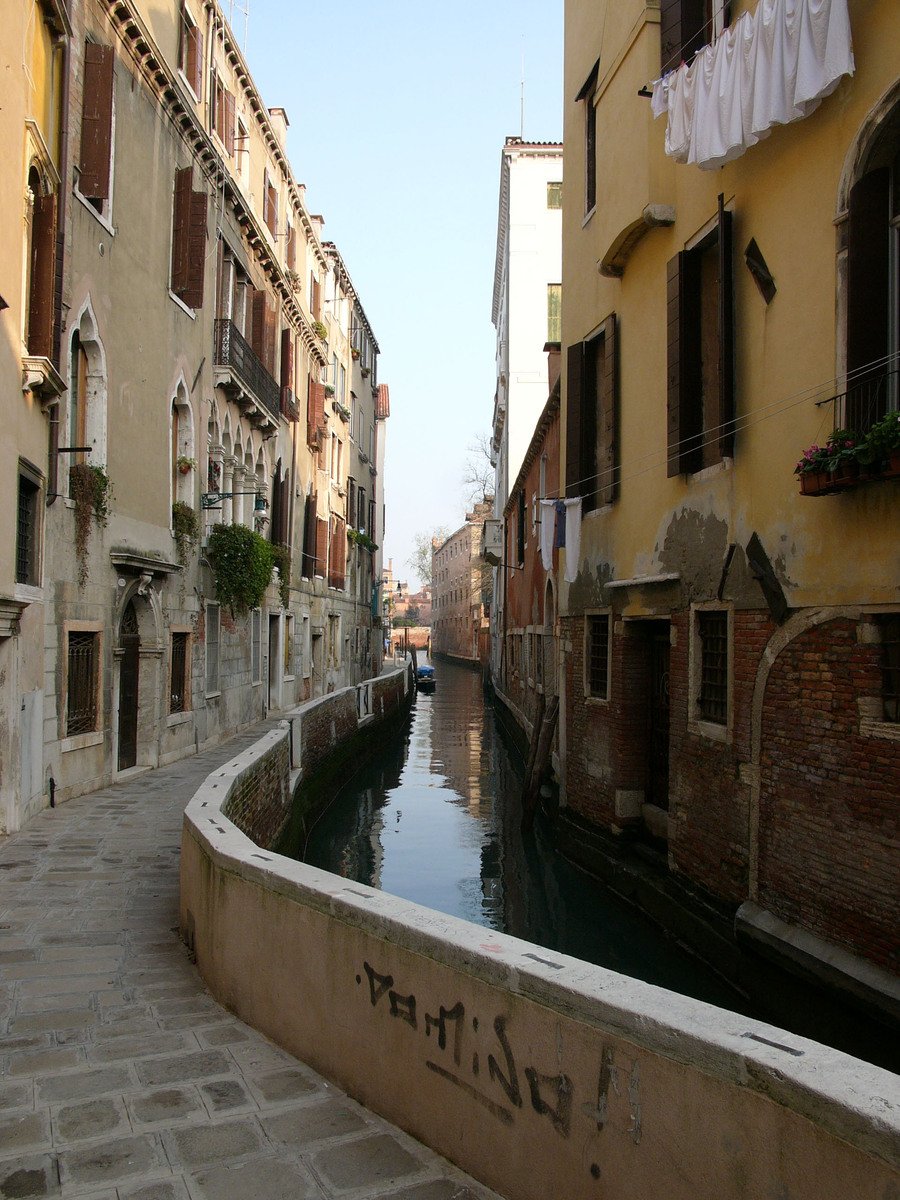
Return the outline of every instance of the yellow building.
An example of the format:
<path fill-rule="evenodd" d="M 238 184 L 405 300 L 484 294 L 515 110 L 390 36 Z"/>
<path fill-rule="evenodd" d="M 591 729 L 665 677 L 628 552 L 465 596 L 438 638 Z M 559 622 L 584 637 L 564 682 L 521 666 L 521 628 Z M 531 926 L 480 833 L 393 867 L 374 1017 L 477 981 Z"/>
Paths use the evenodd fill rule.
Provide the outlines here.
<path fill-rule="evenodd" d="M 567 0 L 565 42 L 562 461 L 566 495 L 581 498 L 580 546 L 569 545 L 559 607 L 568 648 L 560 731 L 564 812 L 573 830 L 590 824 L 665 848 L 672 887 L 683 883 L 751 938 L 818 964 L 824 960 L 873 995 L 896 970 L 896 804 L 900 786 L 900 482 L 891 463 L 900 365 L 900 78 L 900 8 L 890 0 L 696 2 L 685 0 Z M 851 427 L 822 457 L 822 473 L 794 474 L 803 451 Z"/>

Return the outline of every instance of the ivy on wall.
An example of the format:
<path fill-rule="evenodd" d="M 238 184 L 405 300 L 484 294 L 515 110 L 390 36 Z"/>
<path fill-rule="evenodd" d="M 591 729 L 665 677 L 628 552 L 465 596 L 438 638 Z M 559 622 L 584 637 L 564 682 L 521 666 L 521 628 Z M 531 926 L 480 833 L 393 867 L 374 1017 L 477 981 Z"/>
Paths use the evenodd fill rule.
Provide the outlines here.
<path fill-rule="evenodd" d="M 271 578 L 274 561 L 272 545 L 253 530 L 239 524 L 214 526 L 209 537 L 208 556 L 216 587 L 216 598 L 218 602 L 229 607 L 233 613 L 259 607 Z"/>

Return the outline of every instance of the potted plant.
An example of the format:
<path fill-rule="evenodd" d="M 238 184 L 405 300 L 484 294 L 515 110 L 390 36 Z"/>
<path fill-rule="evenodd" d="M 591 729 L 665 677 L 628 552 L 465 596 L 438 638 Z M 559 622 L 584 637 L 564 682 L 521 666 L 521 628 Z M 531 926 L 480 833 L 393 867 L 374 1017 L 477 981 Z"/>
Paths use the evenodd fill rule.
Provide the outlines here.
<path fill-rule="evenodd" d="M 324 393 L 327 398 L 333 398 L 335 394 L 335 389 L 333 385 L 329 384 L 324 384 Z"/>
<path fill-rule="evenodd" d="M 354 361 L 359 360 L 361 355 L 359 349 L 354 346 L 351 350 L 351 355 Z"/>
<path fill-rule="evenodd" d="M 319 320 L 314 320 L 312 323 L 312 327 L 317 336 L 323 341 L 327 341 L 327 330 L 324 324 Z"/>
<path fill-rule="evenodd" d="M 828 476 L 828 455 L 827 448 L 814 444 L 804 450 L 793 471 L 799 478 L 801 494 L 806 495 L 820 495 L 827 489 L 829 481 Z"/>
<path fill-rule="evenodd" d="M 861 438 L 854 430 L 836 429 L 831 435 L 826 446 L 826 452 L 828 456 L 828 469 L 830 473 L 832 487 L 839 488 L 850 486 L 859 479 L 859 467 L 858 450 Z"/>
<path fill-rule="evenodd" d="M 861 463 L 883 476 L 890 478 L 900 476 L 900 412 L 890 411 L 872 425 L 860 446 L 858 456 Z"/>
<path fill-rule="evenodd" d="M 180 474 L 185 475 L 189 474 L 196 466 L 196 462 L 194 458 L 187 456 L 179 456 L 176 460 L 176 467 Z"/>

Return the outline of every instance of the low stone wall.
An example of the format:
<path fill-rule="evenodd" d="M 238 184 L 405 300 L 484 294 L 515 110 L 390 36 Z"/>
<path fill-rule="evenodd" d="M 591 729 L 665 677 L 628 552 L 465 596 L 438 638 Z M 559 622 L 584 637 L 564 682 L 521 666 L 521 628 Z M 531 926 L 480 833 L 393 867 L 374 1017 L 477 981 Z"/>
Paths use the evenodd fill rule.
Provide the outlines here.
<path fill-rule="evenodd" d="M 235 1013 L 348 1091 L 495 1189 L 514 1200 L 598 1199 L 737 1200 L 777 1196 L 818 1200 L 887 1200 L 900 1188 L 900 1086 L 893 1075 L 792 1034 L 441 914 L 261 849 L 226 818 L 247 774 L 257 779 L 276 761 L 284 762 L 290 729 L 270 731 L 255 747 L 208 778 L 186 809 L 182 853 L 181 924 L 210 990 Z"/>

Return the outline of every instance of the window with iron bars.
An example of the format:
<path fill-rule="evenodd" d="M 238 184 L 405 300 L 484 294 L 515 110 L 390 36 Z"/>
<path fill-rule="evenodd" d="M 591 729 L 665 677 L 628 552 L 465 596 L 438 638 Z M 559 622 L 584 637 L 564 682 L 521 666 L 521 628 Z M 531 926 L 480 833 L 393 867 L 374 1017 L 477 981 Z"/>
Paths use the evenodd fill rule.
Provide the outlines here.
<path fill-rule="evenodd" d="M 727 724 L 728 701 L 728 612 L 723 610 L 697 612 L 697 630 L 700 643 L 700 670 L 699 689 L 697 698 L 698 714 L 702 720 L 721 725 Z"/>
<path fill-rule="evenodd" d="M 609 652 L 609 614 L 589 615 L 586 619 L 586 691 L 588 696 L 598 699 L 608 700 Z"/>
<path fill-rule="evenodd" d="M 39 478 L 33 470 L 20 461 L 18 484 L 18 497 L 16 551 L 16 583 L 37 586 L 40 582 L 39 559 L 39 502 L 40 489 Z"/>
<path fill-rule="evenodd" d="M 900 723 L 900 614 L 888 614 L 878 616 L 877 621 L 881 634 L 882 706 L 882 718 L 885 722 Z"/>
<path fill-rule="evenodd" d="M 70 631 L 68 635 L 67 660 L 67 683 L 66 736 L 71 737 L 95 731 L 98 723 L 99 633 L 95 631 Z"/>
<path fill-rule="evenodd" d="M 188 657 L 189 634 L 185 632 L 173 632 L 171 646 L 171 667 L 170 700 L 169 712 L 173 714 L 187 711 Z"/>

